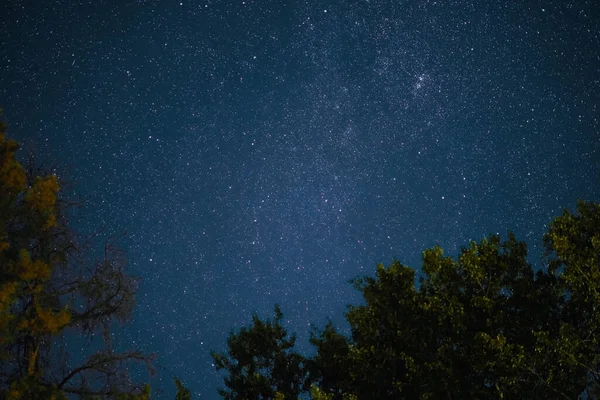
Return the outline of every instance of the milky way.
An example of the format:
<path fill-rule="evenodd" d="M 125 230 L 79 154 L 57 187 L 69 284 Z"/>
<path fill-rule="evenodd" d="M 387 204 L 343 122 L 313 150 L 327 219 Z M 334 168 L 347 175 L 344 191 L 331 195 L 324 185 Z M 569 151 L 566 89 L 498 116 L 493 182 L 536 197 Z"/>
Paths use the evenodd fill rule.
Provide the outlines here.
<path fill-rule="evenodd" d="M 103 225 L 108 233 L 125 231 L 131 272 L 144 277 L 134 321 L 121 332 L 123 346 L 133 343 L 159 356 L 159 377 L 155 385 L 170 392 L 170 376 L 176 374 L 201 398 L 214 398 L 222 377 L 212 369 L 209 349 L 223 350 L 228 330 L 248 324 L 252 312 L 270 316 L 274 302 L 281 304 L 289 329 L 297 332 L 303 349 L 311 321 L 321 327 L 329 317 L 344 329 L 343 314 L 346 303 L 360 301 L 346 281 L 358 275 L 371 274 L 377 262 L 389 263 L 395 258 L 418 269 L 422 249 L 438 243 L 452 255 L 470 239 L 511 230 L 530 244 L 532 262 L 540 264 L 539 244 L 547 223 L 565 207 L 573 208 L 577 198 L 599 201 L 600 14 L 596 1 L 532 3 L 528 2 L 406 1 L 286 2 L 272 1 L 181 2 L 177 1 L 95 2 L 80 5 L 69 1 L 30 3 L 8 0 L 1 7 L 0 98 L 11 135 L 61 165 L 76 194 L 91 199 L 78 224 L 83 233 Z"/>

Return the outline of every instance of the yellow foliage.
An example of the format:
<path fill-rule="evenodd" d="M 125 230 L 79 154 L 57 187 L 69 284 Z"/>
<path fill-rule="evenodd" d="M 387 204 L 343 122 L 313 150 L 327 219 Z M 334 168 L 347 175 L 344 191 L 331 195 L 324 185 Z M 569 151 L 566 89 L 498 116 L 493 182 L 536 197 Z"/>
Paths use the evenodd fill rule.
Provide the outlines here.
<path fill-rule="evenodd" d="M 51 208 L 55 205 L 56 199 L 56 195 L 59 189 L 58 181 L 55 175 L 51 175 L 49 176 L 36 178 L 34 185 L 27 191 L 25 198 L 26 202 L 32 207 L 41 210 Z"/>
<path fill-rule="evenodd" d="M 71 317 L 70 313 L 65 309 L 55 312 L 49 309 L 44 309 L 37 303 L 35 307 L 36 312 L 35 316 L 31 318 L 25 318 L 20 321 L 17 326 L 17 329 L 29 331 L 33 333 L 43 334 L 48 333 L 57 333 L 69 324 Z"/>
<path fill-rule="evenodd" d="M 276 392 L 275 396 L 275 400 L 285 400 L 285 395 L 280 392 Z"/>
<path fill-rule="evenodd" d="M 69 324 L 71 317 L 70 313 L 66 309 L 60 310 L 57 314 L 50 310 L 46 310 L 36 307 L 36 309 L 38 316 L 38 328 L 42 331 L 53 333 L 57 333 L 62 329 Z"/>
<path fill-rule="evenodd" d="M 68 400 L 64 393 L 54 387 L 48 386 L 39 382 L 37 378 L 26 377 L 12 382 L 7 391 L 0 392 L 0 396 L 8 400 L 26 400 L 37 399 L 60 400 Z"/>
<path fill-rule="evenodd" d="M 15 295 L 18 286 L 16 282 L 8 282 L 0 285 L 0 344 L 7 343 L 10 339 L 10 335 L 6 334 L 10 322 L 14 319 L 14 315 L 10 314 L 10 307 Z"/>
<path fill-rule="evenodd" d="M 43 229 L 49 229 L 55 226 L 56 226 L 56 217 L 53 211 L 47 215 L 46 220 L 43 226 Z"/>
<path fill-rule="evenodd" d="M 71 316 L 69 312 L 65 310 L 55 312 L 50 309 L 43 308 L 39 303 L 35 302 L 35 312 L 22 318 L 17 325 L 17 330 L 26 330 L 32 333 L 56 333 L 69 324 Z M 44 288 L 43 283 L 50 279 L 51 271 L 49 265 L 40 260 L 32 260 L 27 250 L 21 249 L 19 253 L 20 257 L 19 261 L 16 266 L 16 275 L 19 280 L 24 281 L 37 281 L 37 283 L 28 288 L 28 292 L 33 295 L 42 292 Z M 12 292 L 16 291 L 18 282 L 14 282 L 14 288 L 11 286 L 4 290 L 0 291 L 0 301 L 6 296 L 8 302 Z"/>
<path fill-rule="evenodd" d="M 10 248 L 10 244 L 8 242 L 0 241 L 0 252 L 2 252 L 8 250 Z"/>
<path fill-rule="evenodd" d="M 18 277 L 23 280 L 27 281 L 30 280 L 34 280 L 47 281 L 50 277 L 50 268 L 47 264 L 40 260 L 32 261 L 29 254 L 26 249 L 21 249 L 19 255 L 20 253 L 20 260 L 18 268 Z"/>
<path fill-rule="evenodd" d="M 43 215 L 46 219 L 43 229 L 47 229 L 56 225 L 56 218 L 54 212 L 54 207 L 56 203 L 59 186 L 57 176 L 51 175 L 44 177 L 38 177 L 32 187 L 28 189 L 25 195 L 25 202 L 34 210 Z"/>
<path fill-rule="evenodd" d="M 24 395 L 23 391 L 18 388 L 14 387 L 11 387 L 8 392 L 7 399 L 10 400 L 17 400 L 22 399 Z"/>
<path fill-rule="evenodd" d="M 24 190 L 26 186 L 26 176 L 24 168 L 15 160 L 15 153 L 19 146 L 13 139 L 7 140 L 3 134 L 0 134 L 0 186 L 3 186 L 5 191 L 13 195 Z"/>
<path fill-rule="evenodd" d="M 9 193 L 18 193 L 24 190 L 26 185 L 26 177 L 24 168 L 17 162 L 12 162 L 7 164 L 5 168 L 1 171 L 2 175 L 1 178 L 3 183 L 5 187 Z"/>
<path fill-rule="evenodd" d="M 0 288 L 0 310 L 1 310 L 9 306 L 13 296 L 16 292 L 17 288 L 17 282 L 10 282 L 3 284 Z"/>

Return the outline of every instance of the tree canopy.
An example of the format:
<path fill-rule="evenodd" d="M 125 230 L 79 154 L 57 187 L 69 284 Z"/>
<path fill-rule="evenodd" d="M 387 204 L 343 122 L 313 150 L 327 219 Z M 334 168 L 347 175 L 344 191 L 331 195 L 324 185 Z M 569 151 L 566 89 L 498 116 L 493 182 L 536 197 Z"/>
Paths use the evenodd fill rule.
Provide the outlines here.
<path fill-rule="evenodd" d="M 553 221 L 543 238 L 545 263 L 542 268 L 534 269 L 527 260 L 527 246 L 510 233 L 504 241 L 496 234 L 464 246 L 456 258 L 446 256 L 439 246 L 423 251 L 421 274 L 417 281 L 415 270 L 397 261 L 388 266 L 378 265 L 374 275 L 355 279 L 351 282 L 364 298 L 364 304 L 350 306 L 345 316 L 351 328 L 348 336 L 341 334 L 330 322 L 323 330 L 312 333 L 311 340 L 317 352 L 312 358 L 296 357 L 300 360 L 292 382 L 303 382 L 300 388 L 314 399 L 397 399 L 470 398 L 487 399 L 510 398 L 551 399 L 577 398 L 584 390 L 592 398 L 599 385 L 600 263 L 600 204 L 579 201 L 576 214 L 567 210 Z M 282 382 L 274 383 L 271 377 L 279 374 L 277 363 L 261 361 L 278 354 L 277 345 L 257 351 L 256 345 L 246 339 L 271 328 L 281 333 L 282 327 L 262 323 L 255 315 L 252 327 L 230 334 L 228 355 L 214 354 L 217 368 L 227 370 L 225 399 L 260 399 L 295 398 L 296 393 L 281 393 Z M 261 382 L 261 391 L 246 392 L 255 382 Z M 282 319 L 278 308 L 276 321 Z"/>
<path fill-rule="evenodd" d="M 282 327 L 281 322 L 283 317 L 279 306 L 275 306 L 275 317 L 273 321 L 268 320 L 263 321 L 255 314 L 252 319 L 254 324 L 249 328 L 243 328 L 237 333 L 232 333 L 227 340 L 229 350 L 227 355 L 212 352 L 217 369 L 226 369 L 230 375 L 224 379 L 227 389 L 219 389 L 219 394 L 225 399 L 272 399 L 277 397 L 294 398 L 304 390 L 305 378 L 304 357 L 292 351 L 296 337 L 288 335 L 286 329 Z"/>
<path fill-rule="evenodd" d="M 123 352 L 116 351 L 112 342 L 112 329 L 115 323 L 127 322 L 134 308 L 138 279 L 126 273 L 124 252 L 111 240 L 103 244 L 103 256 L 97 260 L 87 257 L 80 239 L 69 225 L 68 216 L 69 203 L 61 197 L 61 186 L 57 175 L 40 172 L 34 165 L 24 166 L 15 158 L 19 145 L 6 136 L 6 125 L 0 121 L 0 399 L 23 400 L 76 398 L 93 399 L 143 400 L 150 398 L 150 386 L 133 381 L 128 372 L 130 363 L 146 363 L 149 367 L 153 358 L 135 349 Z M 83 337 L 94 349 L 79 366 L 65 355 L 69 338 Z M 177 399 L 189 400 L 192 396 L 177 379 Z M 102 337 L 104 342 L 99 344 L 95 337 Z"/>

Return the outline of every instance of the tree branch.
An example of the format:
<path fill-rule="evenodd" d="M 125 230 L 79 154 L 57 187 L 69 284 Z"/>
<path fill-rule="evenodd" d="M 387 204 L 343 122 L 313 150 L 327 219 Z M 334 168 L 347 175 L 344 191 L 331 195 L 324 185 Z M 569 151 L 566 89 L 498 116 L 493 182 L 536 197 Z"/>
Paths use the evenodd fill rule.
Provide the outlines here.
<path fill-rule="evenodd" d="M 115 354 L 99 354 L 94 357 L 85 364 L 72 370 L 57 386 L 58 389 L 67 391 L 72 390 L 78 390 L 74 388 L 63 388 L 73 377 L 86 371 L 90 371 L 103 372 L 100 367 L 107 364 L 122 361 L 138 360 L 139 361 L 148 361 L 148 357 L 139 352 L 127 352 L 129 353 Z"/>

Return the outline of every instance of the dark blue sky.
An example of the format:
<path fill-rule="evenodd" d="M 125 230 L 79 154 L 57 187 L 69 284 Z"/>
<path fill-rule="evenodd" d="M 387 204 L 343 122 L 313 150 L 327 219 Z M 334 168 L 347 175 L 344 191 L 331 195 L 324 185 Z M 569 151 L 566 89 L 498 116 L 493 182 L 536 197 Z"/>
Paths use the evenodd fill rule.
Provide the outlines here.
<path fill-rule="evenodd" d="M 576 199 L 600 201 L 600 7 L 596 1 L 500 2 L 436 1 L 151 1 L 54 1 L 34 2 L 7 0 L 0 7 L 0 100 L 12 136 L 63 166 L 76 192 L 90 198 L 81 231 L 104 225 L 109 233 L 125 230 L 131 272 L 143 276 L 135 319 L 122 333 L 123 341 L 158 353 L 161 379 L 154 385 L 172 391 L 169 379 L 174 372 L 202 399 L 216 399 L 221 377 L 212 369 L 209 349 L 224 350 L 228 330 L 248 323 L 252 312 L 267 316 L 276 302 L 280 303 L 291 331 L 297 331 L 303 345 L 310 321 L 322 326 L 328 317 L 342 325 L 345 304 L 360 300 L 346 281 L 358 275 L 372 273 L 377 262 L 388 264 L 395 258 L 418 269 L 422 249 L 438 243 L 452 255 L 469 240 L 511 229 L 529 244 L 536 264 L 544 226 L 565 207 L 574 208 Z"/>

